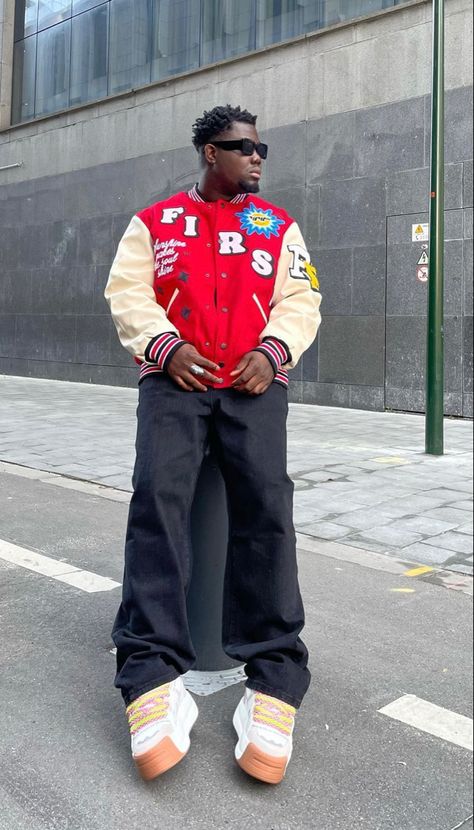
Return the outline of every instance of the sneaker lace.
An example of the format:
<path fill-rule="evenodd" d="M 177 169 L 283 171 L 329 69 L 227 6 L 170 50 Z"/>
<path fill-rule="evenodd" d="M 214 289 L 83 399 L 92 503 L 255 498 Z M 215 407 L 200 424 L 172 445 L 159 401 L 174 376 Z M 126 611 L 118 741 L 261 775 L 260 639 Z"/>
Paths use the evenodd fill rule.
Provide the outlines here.
<path fill-rule="evenodd" d="M 168 683 L 141 696 L 131 703 L 126 710 L 131 736 L 135 735 L 139 730 L 151 724 L 165 719 L 168 713 L 170 700 L 170 684 Z"/>
<path fill-rule="evenodd" d="M 285 737 L 290 737 L 292 732 L 296 710 L 295 708 L 275 698 L 257 692 L 255 699 L 253 715 L 253 720 L 256 725 L 267 727 L 276 730 Z"/>

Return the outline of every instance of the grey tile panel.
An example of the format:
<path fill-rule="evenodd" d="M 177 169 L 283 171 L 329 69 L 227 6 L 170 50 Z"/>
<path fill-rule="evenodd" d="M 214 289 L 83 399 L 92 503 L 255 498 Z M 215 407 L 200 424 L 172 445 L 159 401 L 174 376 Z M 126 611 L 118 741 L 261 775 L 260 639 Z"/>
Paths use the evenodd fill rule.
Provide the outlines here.
<path fill-rule="evenodd" d="M 463 220 L 464 239 L 473 239 L 473 207 L 467 208 L 463 211 Z"/>
<path fill-rule="evenodd" d="M 47 361 L 56 362 L 73 363 L 76 358 L 76 329 L 77 319 L 75 315 L 48 315 L 44 320 L 44 339 L 43 358 Z"/>
<path fill-rule="evenodd" d="M 326 318 L 326 322 L 320 333 L 320 365 L 319 378 L 321 382 L 353 384 L 357 385 L 380 386 L 384 384 L 384 374 L 385 322 L 384 317 L 348 317 L 335 316 Z"/>
<path fill-rule="evenodd" d="M 346 384 L 334 383 L 320 383 L 303 382 L 303 402 L 307 404 L 314 404 L 322 406 L 350 407 L 350 386 Z"/>
<path fill-rule="evenodd" d="M 304 354 L 300 362 L 302 368 L 301 379 L 306 382 L 315 382 L 318 380 L 319 364 L 319 337 L 318 337 Z"/>
<path fill-rule="evenodd" d="M 264 134 L 264 140 L 269 144 L 271 156 L 276 160 L 265 166 L 264 177 L 264 185 L 268 190 L 283 189 L 301 186 L 305 186 L 306 123 L 300 123 L 266 130 Z"/>
<path fill-rule="evenodd" d="M 309 186 L 324 180 L 349 179 L 354 177 L 355 155 L 355 135 L 356 115 L 353 111 L 326 117 L 326 118 L 308 121 L 307 140 L 306 179 Z"/>
<path fill-rule="evenodd" d="M 321 249 L 348 248 L 359 246 L 366 246 L 379 242 L 385 238 L 386 195 L 384 178 L 362 178 L 340 181 L 332 181 L 321 185 Z"/>
<path fill-rule="evenodd" d="M 381 315 L 385 313 L 386 275 L 386 249 L 385 245 L 380 244 L 366 247 L 358 247 L 353 249 L 352 301 L 352 313 L 358 315 Z"/>
<path fill-rule="evenodd" d="M 469 160 L 463 162 L 463 207 L 473 207 L 473 160 Z"/>
<path fill-rule="evenodd" d="M 463 261 L 464 283 L 464 313 L 468 315 L 472 314 L 473 308 L 473 239 L 463 241 Z"/>
<path fill-rule="evenodd" d="M 349 249 L 337 249 L 330 250 L 311 251 L 313 262 L 317 265 L 320 284 L 323 297 L 321 309 L 325 316 L 330 315 L 350 315 L 352 308 L 352 268 L 353 252 Z"/>
<path fill-rule="evenodd" d="M 463 373 L 463 393 L 472 395 L 473 391 L 473 316 L 463 318 L 463 341 L 462 345 L 463 363 L 462 369 Z"/>
<path fill-rule="evenodd" d="M 424 166 L 424 104 L 423 97 L 383 106 L 356 111 L 355 130 L 355 176 L 370 176 L 385 175 L 390 170 L 407 170 Z"/>
<path fill-rule="evenodd" d="M 447 164 L 456 162 L 473 160 L 473 129 L 472 120 L 473 98 L 473 86 L 465 86 L 446 91 L 445 102 L 445 160 Z M 425 157 L 428 165 L 431 152 L 431 96 L 427 95 L 425 106 Z"/>
<path fill-rule="evenodd" d="M 409 316 L 392 316 L 387 318 L 387 387 L 410 390 L 424 390 L 425 382 L 426 342 L 427 323 L 425 317 Z M 462 338 L 462 322 L 461 318 L 447 317 L 445 321 L 445 388 L 447 392 L 461 392 L 462 388 L 461 363 L 460 359 Z"/>
<path fill-rule="evenodd" d="M 427 166 L 422 168 L 392 173 L 386 177 L 387 193 L 387 212 L 388 216 L 399 215 L 420 211 L 428 212 L 430 199 L 430 170 Z M 455 209 L 463 206 L 463 163 L 445 165 L 445 209 Z"/>
<path fill-rule="evenodd" d="M 474 415 L 473 393 L 464 393 L 463 395 L 462 414 L 464 417 L 473 419 Z"/>
<path fill-rule="evenodd" d="M 9 358 L 12 352 L 12 346 L 15 340 L 15 315 L 11 314 L 0 313 L 0 356 L 3 358 Z"/>
<path fill-rule="evenodd" d="M 310 247 L 312 238 L 318 240 L 319 223 L 318 219 L 319 209 L 317 204 L 316 206 L 315 217 L 316 221 L 312 220 L 311 233 L 307 232 L 306 216 L 307 206 L 312 198 L 317 201 L 318 191 L 310 195 L 304 187 L 295 187 L 279 190 L 269 190 L 262 188 L 261 196 L 268 201 L 279 207 L 283 208 L 298 224 L 304 236 L 306 244 Z"/>

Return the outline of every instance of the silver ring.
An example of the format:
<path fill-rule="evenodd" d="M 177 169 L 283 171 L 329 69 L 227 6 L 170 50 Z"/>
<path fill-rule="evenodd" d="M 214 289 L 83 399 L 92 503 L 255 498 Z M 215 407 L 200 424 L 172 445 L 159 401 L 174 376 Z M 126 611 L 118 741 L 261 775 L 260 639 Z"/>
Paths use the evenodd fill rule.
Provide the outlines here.
<path fill-rule="evenodd" d="M 198 365 L 193 363 L 189 368 L 190 371 L 193 375 L 198 376 L 202 376 L 206 373 L 205 372 L 204 368 Z"/>

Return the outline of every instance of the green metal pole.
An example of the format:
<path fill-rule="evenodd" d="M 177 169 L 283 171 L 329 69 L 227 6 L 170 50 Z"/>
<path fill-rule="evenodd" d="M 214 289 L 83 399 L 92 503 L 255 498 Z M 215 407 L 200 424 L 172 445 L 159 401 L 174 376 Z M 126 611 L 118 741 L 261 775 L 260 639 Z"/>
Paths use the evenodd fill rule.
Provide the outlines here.
<path fill-rule="evenodd" d="M 426 412 L 425 441 L 426 453 L 434 455 L 442 455 L 444 450 L 444 311 L 443 307 L 444 299 L 444 0 L 433 0 L 433 54 L 432 69 L 433 75 L 431 125 L 431 184 L 429 230 L 428 328 L 426 378 Z"/>

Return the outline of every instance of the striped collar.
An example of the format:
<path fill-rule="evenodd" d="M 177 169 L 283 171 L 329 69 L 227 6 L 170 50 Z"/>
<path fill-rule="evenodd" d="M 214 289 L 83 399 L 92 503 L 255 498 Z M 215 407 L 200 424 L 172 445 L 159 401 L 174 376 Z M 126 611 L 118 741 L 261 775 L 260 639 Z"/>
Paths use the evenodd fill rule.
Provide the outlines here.
<path fill-rule="evenodd" d="M 205 203 L 206 201 L 199 192 L 197 183 L 192 189 L 188 191 L 188 195 L 192 200 L 196 202 Z M 247 194 L 243 193 L 239 194 L 229 201 L 229 204 L 239 204 L 246 200 Z"/>

